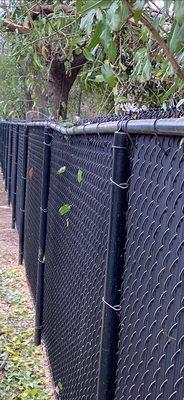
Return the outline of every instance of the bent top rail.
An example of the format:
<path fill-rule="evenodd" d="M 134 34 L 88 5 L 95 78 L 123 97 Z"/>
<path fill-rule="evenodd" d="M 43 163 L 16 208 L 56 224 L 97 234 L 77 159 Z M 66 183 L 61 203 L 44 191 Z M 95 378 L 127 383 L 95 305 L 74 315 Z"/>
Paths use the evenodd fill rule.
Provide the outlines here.
<path fill-rule="evenodd" d="M 38 126 L 47 127 L 57 131 L 64 135 L 83 134 L 92 134 L 107 133 L 111 134 L 119 130 L 124 131 L 129 134 L 134 135 L 134 134 L 157 135 L 173 136 L 177 136 L 184 137 L 184 118 L 162 119 L 157 118 L 151 119 L 139 119 L 135 120 L 125 118 L 127 119 L 121 119 L 118 121 L 107 122 L 97 123 L 87 123 L 82 125 L 70 127 L 66 127 L 52 122 L 44 121 L 30 121 L 20 122 L 0 121 L 4 123 L 27 126 Z"/>

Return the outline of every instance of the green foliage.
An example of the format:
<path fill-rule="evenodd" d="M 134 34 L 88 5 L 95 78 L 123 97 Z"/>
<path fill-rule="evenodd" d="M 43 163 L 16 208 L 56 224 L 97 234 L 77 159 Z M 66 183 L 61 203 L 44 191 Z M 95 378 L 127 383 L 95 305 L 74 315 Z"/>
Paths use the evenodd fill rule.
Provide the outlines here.
<path fill-rule="evenodd" d="M 140 48 L 135 54 L 134 58 L 135 66 L 134 71 L 133 69 L 132 77 L 135 76 L 140 76 L 140 82 L 142 82 L 149 81 L 151 77 L 152 67 L 149 55 L 146 48 Z"/>
<path fill-rule="evenodd" d="M 57 382 L 57 385 L 55 391 L 59 396 L 60 396 L 63 389 L 63 385 L 60 380 Z"/>
<path fill-rule="evenodd" d="M 33 100 L 33 107 L 36 107 L 38 91 L 44 96 L 45 87 L 51 64 L 52 58 L 57 55 L 58 59 L 63 61 L 66 71 L 70 76 L 74 55 L 83 53 L 87 61 L 86 67 L 81 71 L 81 80 L 86 90 L 91 89 L 105 91 L 107 96 L 114 95 L 119 96 L 116 103 L 121 99 L 138 103 L 144 102 L 148 105 L 160 105 L 166 101 L 170 101 L 170 87 L 175 83 L 175 92 L 171 94 L 176 100 L 183 95 L 183 79 L 176 76 L 176 71 L 170 61 L 174 56 L 182 72 L 184 68 L 184 2 L 180 0 L 165 0 L 154 4 L 146 0 L 133 0 L 129 1 L 134 10 L 134 21 L 130 11 L 127 0 L 79 0 L 66 2 L 76 9 L 76 13 L 65 13 L 61 8 L 60 0 L 49 3 L 54 4 L 53 11 L 49 16 L 41 15 L 33 21 L 29 17 L 30 6 L 28 0 L 23 0 L 20 6 L 19 2 L 13 2 L 12 20 L 18 24 L 30 27 L 30 33 L 24 36 L 15 31 L 10 37 L 8 33 L 2 33 L 5 40 L 9 39 L 8 53 L 12 56 L 16 67 L 22 64 L 25 74 L 25 85 Z M 165 54 L 161 45 L 141 19 L 143 15 L 156 30 L 158 34 L 165 42 L 171 55 L 170 59 Z M 4 110 L 2 105 L 0 109 L 2 115 L 7 115 L 7 105 Z M 45 1 L 41 0 L 40 4 L 45 4 Z M 136 90 L 140 83 L 140 91 Z M 24 97 L 20 92 L 20 98 Z"/>
<path fill-rule="evenodd" d="M 62 216 L 69 213 L 71 209 L 71 206 L 69 204 L 65 204 L 63 205 L 59 208 L 59 212 Z"/>
<path fill-rule="evenodd" d="M 184 22 L 184 5 L 182 1 L 180 0 L 175 0 L 174 4 L 174 8 L 175 16 L 177 23 L 182 25 Z"/>
<path fill-rule="evenodd" d="M 62 168 L 61 166 L 57 172 L 59 174 L 63 174 L 66 170 L 66 166 L 62 166 Z"/>
<path fill-rule="evenodd" d="M 23 89 L 20 81 L 18 68 L 17 67 L 16 61 L 9 56 L 5 54 L 1 54 L 0 59 L 0 88 L 1 86 L 0 95 L 0 117 L 5 119 L 8 118 L 16 118 L 21 116 L 25 111 L 25 105 L 23 93 Z"/>
<path fill-rule="evenodd" d="M 79 167 L 77 174 L 77 179 L 78 183 L 82 183 L 83 179 L 83 172 Z"/>
<path fill-rule="evenodd" d="M 116 84 L 116 79 L 113 72 L 112 66 L 108 64 L 104 64 L 101 69 L 103 77 L 105 81 L 106 82 L 110 85 L 109 86 L 113 88 Z"/>
<path fill-rule="evenodd" d="M 164 0 L 163 5 L 157 2 L 156 7 L 145 0 L 132 0 L 131 4 L 134 7 L 135 13 L 134 17 L 135 23 L 130 22 L 130 12 L 128 8 L 126 0 L 92 1 L 79 0 L 77 3 L 78 7 L 78 14 L 87 20 L 92 15 L 90 30 L 90 35 L 89 50 L 96 47 L 103 48 L 104 58 L 101 64 L 99 63 L 98 69 L 99 73 L 95 73 L 94 82 L 101 84 L 107 83 L 112 88 L 114 93 L 118 93 L 116 86 L 121 89 L 119 98 L 123 96 L 124 100 L 136 102 L 143 99 L 144 87 L 148 87 L 148 83 L 152 93 L 148 90 L 144 91 L 147 104 L 156 105 L 161 105 L 165 101 L 170 99 L 169 93 L 171 84 L 175 81 L 175 90 L 172 94 L 177 98 L 183 95 L 183 82 L 178 78 L 176 79 L 174 70 L 169 59 L 167 59 L 161 46 L 155 39 L 150 30 L 141 23 L 141 16 L 144 15 L 152 26 L 157 29 L 158 33 L 168 43 L 168 48 L 177 61 L 181 69 L 184 70 L 184 2 L 177 0 L 176 1 Z M 143 88 L 140 92 L 124 95 L 127 83 L 130 82 L 129 87 L 134 87 L 137 81 L 139 81 Z M 149 3 L 149 12 L 147 8 Z M 90 74 L 90 80 L 93 78 Z"/>

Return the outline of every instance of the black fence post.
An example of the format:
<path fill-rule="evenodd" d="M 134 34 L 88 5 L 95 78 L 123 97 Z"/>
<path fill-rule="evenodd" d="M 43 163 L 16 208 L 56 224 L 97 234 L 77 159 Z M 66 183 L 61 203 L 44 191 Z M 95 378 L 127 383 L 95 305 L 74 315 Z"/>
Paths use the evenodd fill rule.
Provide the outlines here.
<path fill-rule="evenodd" d="M 35 344 L 36 346 L 40 345 L 41 341 L 42 328 L 43 318 L 43 312 L 44 290 L 44 279 L 45 257 L 46 240 L 47 230 L 47 223 L 48 201 L 49 192 L 50 174 L 50 169 L 51 147 L 51 143 L 52 137 L 51 132 L 49 128 L 45 128 L 44 133 L 44 150 L 43 163 L 42 186 L 41 204 L 40 211 L 40 219 L 39 242 L 38 267 L 37 272 L 37 278 L 36 301 L 36 307 L 35 330 Z"/>
<path fill-rule="evenodd" d="M 12 229 L 15 229 L 16 213 L 16 198 L 17 180 L 17 171 L 18 153 L 19 133 L 19 126 L 17 126 L 17 129 L 15 139 L 15 148 L 14 146 L 15 151 L 13 167 L 13 177 L 12 198 Z"/>
<path fill-rule="evenodd" d="M 9 132 L 9 136 L 8 151 L 8 186 L 7 184 L 8 192 L 8 205 L 10 205 L 11 201 L 11 183 L 12 167 L 12 149 L 13 133 L 13 128 L 10 124 Z"/>
<path fill-rule="evenodd" d="M 120 294 L 124 264 L 124 258 L 126 234 L 126 216 L 128 204 L 127 198 L 128 186 L 130 175 L 129 146 L 129 140 L 126 133 L 116 132 L 114 137 L 113 154 L 113 161 L 111 202 L 110 222 L 109 231 L 108 248 L 104 295 L 103 302 L 103 311 L 101 337 L 101 341 L 97 395 L 97 400 L 113 400 L 115 392 L 115 381 L 117 364 L 118 334 L 120 303 Z"/>
<path fill-rule="evenodd" d="M 7 191 L 8 185 L 8 152 L 9 136 L 9 132 L 10 126 L 8 125 L 6 125 L 5 134 L 5 145 L 4 162 L 5 178 L 5 191 Z"/>
<path fill-rule="evenodd" d="M 28 133 L 29 129 L 30 128 L 26 127 L 23 137 L 23 157 L 22 172 L 21 183 L 20 204 L 20 217 L 19 238 L 19 264 L 23 265 L 22 264 L 23 262 L 24 248 L 24 235 L 25 215 L 25 203 L 26 189 L 27 171 L 27 167 L 28 147 Z"/>

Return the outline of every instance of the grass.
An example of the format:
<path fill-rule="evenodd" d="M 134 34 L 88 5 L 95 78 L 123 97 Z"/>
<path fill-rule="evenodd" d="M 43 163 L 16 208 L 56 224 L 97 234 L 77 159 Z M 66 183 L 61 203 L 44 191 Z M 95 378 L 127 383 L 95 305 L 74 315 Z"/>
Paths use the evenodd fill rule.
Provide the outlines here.
<path fill-rule="evenodd" d="M 5 357 L 9 357 L 5 367 L 0 373 L 0 399 L 5 400 L 14 400 L 31 399 L 48 400 L 53 399 L 49 381 L 47 367 L 43 360 L 43 348 L 34 346 L 33 342 L 34 332 L 34 311 L 30 300 L 28 291 L 25 282 L 25 278 L 23 279 L 24 272 L 20 267 L 12 268 L 0 265 L 1 270 L 0 273 L 0 334 L 0 365 Z"/>

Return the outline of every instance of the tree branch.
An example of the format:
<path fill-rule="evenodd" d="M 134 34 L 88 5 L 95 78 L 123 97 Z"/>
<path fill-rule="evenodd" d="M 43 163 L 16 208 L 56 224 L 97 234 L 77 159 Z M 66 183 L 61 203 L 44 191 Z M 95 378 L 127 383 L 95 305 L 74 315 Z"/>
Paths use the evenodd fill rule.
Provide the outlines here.
<path fill-rule="evenodd" d="M 164 52 L 166 56 L 171 63 L 174 71 L 176 75 L 177 76 L 181 79 L 184 80 L 184 73 L 181 68 L 178 62 L 174 56 L 173 56 L 168 47 L 164 39 L 160 36 L 159 32 L 155 29 L 147 18 L 142 14 L 140 20 L 144 26 L 146 26 L 148 29 L 152 34 L 154 39 L 155 39 L 159 46 Z M 129 1 L 127 1 L 127 5 L 129 9 L 133 16 L 135 16 L 135 12 L 136 12 L 132 5 L 131 5 Z"/>
<path fill-rule="evenodd" d="M 30 31 L 30 29 L 29 28 L 25 26 L 19 25 L 10 20 L 6 19 L 3 19 L 3 26 L 5 27 L 6 31 L 12 32 L 16 32 L 16 31 L 21 34 L 27 35 Z"/>
<path fill-rule="evenodd" d="M 33 7 L 30 13 L 30 17 L 31 17 L 33 21 L 40 15 L 44 14 L 45 15 L 49 15 L 53 13 L 54 12 L 54 8 L 53 5 L 45 4 L 41 5 L 35 5 L 34 9 Z M 75 14 L 75 10 L 73 7 L 69 7 L 69 6 L 65 4 L 61 4 L 59 10 L 62 11 L 67 14 Z"/>
<path fill-rule="evenodd" d="M 80 71 L 87 61 L 87 60 L 83 54 L 82 53 L 78 54 L 74 53 L 73 56 L 73 61 L 71 65 L 71 71 L 70 75 L 67 75 L 67 79 L 70 87 L 70 89 L 73 84 L 76 78 Z"/>
<path fill-rule="evenodd" d="M 4 25 L 6 31 L 12 32 L 16 32 L 16 31 L 21 34 L 27 35 L 30 31 L 31 29 L 30 27 L 17 24 L 10 19 L 4 18 L 3 21 L 3 27 Z M 33 21 L 38 18 L 39 15 L 45 16 L 49 15 L 53 13 L 53 5 L 44 4 L 33 7 L 29 15 Z M 62 4 L 59 9 L 68 14 L 75 14 L 75 9 L 65 4 Z"/>

